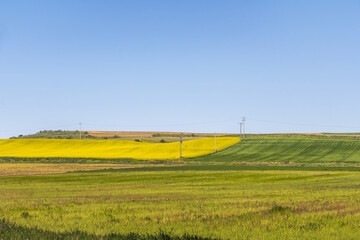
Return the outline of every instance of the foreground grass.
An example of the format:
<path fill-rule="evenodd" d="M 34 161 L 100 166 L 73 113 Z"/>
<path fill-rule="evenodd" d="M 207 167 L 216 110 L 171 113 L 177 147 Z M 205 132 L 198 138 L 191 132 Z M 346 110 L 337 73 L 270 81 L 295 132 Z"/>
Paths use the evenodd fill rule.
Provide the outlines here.
<path fill-rule="evenodd" d="M 72 234 L 79 231 L 88 236 L 106 236 L 113 233 L 123 236 L 133 233 L 143 236 L 147 234 L 154 236 L 161 231 L 180 237 L 186 234 L 203 237 L 227 239 L 357 239 L 360 233 L 360 205 L 359 200 L 360 173 L 355 172 L 337 171 L 200 171 L 187 170 L 189 171 L 162 171 L 91 173 L 43 176 L 6 177 L 0 178 L 0 218 L 27 229 L 38 229 L 60 234 Z"/>
<path fill-rule="evenodd" d="M 154 234 L 147 234 L 143 235 L 135 233 L 123 234 L 110 234 L 102 236 L 87 233 L 78 231 L 74 232 L 70 232 L 60 233 L 53 232 L 36 228 L 31 228 L 18 226 L 14 224 L 9 223 L 4 220 L 0 220 L 0 238 L 5 240 L 12 239 L 14 240 L 19 239 L 25 239 L 48 240 L 50 239 L 55 240 L 100 240 L 98 239 L 105 240 L 212 240 L 209 238 L 204 238 L 197 236 L 193 236 L 185 234 L 181 236 L 173 236 L 168 233 L 161 232 Z"/>

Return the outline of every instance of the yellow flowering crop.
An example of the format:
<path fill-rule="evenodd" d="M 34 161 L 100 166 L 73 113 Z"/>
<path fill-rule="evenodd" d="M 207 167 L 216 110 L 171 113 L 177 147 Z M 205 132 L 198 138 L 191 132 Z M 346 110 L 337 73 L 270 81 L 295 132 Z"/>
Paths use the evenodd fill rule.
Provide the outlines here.
<path fill-rule="evenodd" d="M 153 160 L 178 159 L 179 157 L 180 142 L 166 143 L 152 143 L 118 140 L 79 140 L 57 139 L 5 139 L 0 141 L 0 157 L 36 158 L 89 158 L 112 159 L 129 158 L 143 160 Z M 194 140 L 184 141 L 182 145 L 182 155 L 185 159 L 214 153 L 215 141 L 214 137 Z M 218 151 L 237 143 L 241 139 L 234 137 L 218 137 L 216 140 L 216 146 Z"/>

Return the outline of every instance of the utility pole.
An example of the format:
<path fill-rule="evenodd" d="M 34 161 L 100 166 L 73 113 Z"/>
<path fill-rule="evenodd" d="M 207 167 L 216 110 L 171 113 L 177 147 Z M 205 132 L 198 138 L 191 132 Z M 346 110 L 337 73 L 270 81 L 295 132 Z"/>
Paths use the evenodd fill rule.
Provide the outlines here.
<path fill-rule="evenodd" d="M 215 154 L 217 152 L 216 143 L 216 133 L 214 134 L 215 142 Z"/>
<path fill-rule="evenodd" d="M 240 129 L 239 134 L 240 140 L 242 136 L 242 127 L 243 123 L 242 122 L 238 122 L 239 126 L 239 131 Z"/>
<path fill-rule="evenodd" d="M 80 127 L 80 132 L 79 130 L 80 134 L 80 139 L 82 139 L 81 130 L 82 123 L 81 122 L 79 123 Z"/>
<path fill-rule="evenodd" d="M 242 117 L 242 121 L 243 125 L 242 123 L 243 127 L 243 136 L 245 139 L 246 135 L 245 130 L 245 125 L 246 117 Z"/>
<path fill-rule="evenodd" d="M 182 159 L 182 138 L 180 135 L 180 159 Z"/>

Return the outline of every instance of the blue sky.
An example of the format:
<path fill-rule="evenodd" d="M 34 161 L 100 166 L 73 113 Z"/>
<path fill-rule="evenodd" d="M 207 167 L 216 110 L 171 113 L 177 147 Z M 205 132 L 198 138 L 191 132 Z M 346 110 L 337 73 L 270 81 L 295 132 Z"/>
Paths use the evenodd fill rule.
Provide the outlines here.
<path fill-rule="evenodd" d="M 242 116 L 247 116 L 247 131 L 254 133 L 283 132 L 360 132 L 360 114 L 358 110 L 359 100 L 360 78 L 360 5 L 359 1 L 218 1 L 208 0 L 156 1 L 69 1 L 8 1 L 0 2 L 0 138 L 7 138 L 15 135 L 31 133 L 46 129 L 59 129 L 72 130 L 78 128 L 78 122 L 82 122 L 85 130 L 131 130 L 209 132 L 238 132 L 238 123 Z"/>

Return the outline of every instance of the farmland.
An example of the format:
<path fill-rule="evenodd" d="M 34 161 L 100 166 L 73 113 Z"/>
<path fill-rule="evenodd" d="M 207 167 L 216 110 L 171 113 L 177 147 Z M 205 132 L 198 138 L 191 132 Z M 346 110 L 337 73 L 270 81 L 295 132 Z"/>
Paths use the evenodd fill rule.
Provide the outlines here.
<path fill-rule="evenodd" d="M 96 164 L 60 163 L 62 158 L 44 158 L 41 163 L 35 158 L 26 160 L 27 163 L 9 163 L 9 161 L 21 162 L 21 158 L 12 156 L 8 162 L 0 164 L 0 239 L 7 239 L 11 236 L 21 239 L 33 236 L 29 239 L 219 239 L 357 239 L 360 233 L 360 204 L 358 200 L 360 192 L 360 144 L 357 139 L 344 137 L 338 138 L 330 138 L 326 136 L 296 136 L 252 136 L 221 151 L 204 156 L 155 162 L 144 160 L 120 162 L 115 159 L 98 158 Z M 89 142 L 107 141 L 114 145 L 120 140 L 89 140 Z M 16 139 L 16 141 L 35 141 L 24 139 Z M 171 143 L 159 143 L 160 147 Z M 79 142 L 84 140 L 71 140 Z"/>
<path fill-rule="evenodd" d="M 332 137 L 313 135 L 298 135 L 287 137 L 283 135 L 278 136 L 251 136 L 238 143 L 239 138 L 233 137 L 218 137 L 216 141 L 218 153 L 214 153 L 214 138 L 203 138 L 183 142 L 183 162 L 188 163 L 200 163 L 235 164 L 256 163 L 265 164 L 269 163 L 288 164 L 302 163 L 306 164 L 325 163 L 355 165 L 360 163 L 360 142 L 358 138 L 348 137 Z M 133 162 L 137 159 L 142 160 L 179 160 L 179 143 L 156 143 L 114 140 L 84 140 L 52 139 L 11 139 L 9 140 L 0 140 L 0 162 L 47 162 L 51 163 L 62 162 L 101 163 L 112 163 Z"/>
<path fill-rule="evenodd" d="M 312 137 L 254 137 L 244 140 L 239 144 L 220 152 L 207 156 L 197 158 L 196 161 L 203 162 L 221 162 L 225 163 L 238 162 L 258 162 L 303 163 L 360 163 L 360 140 L 349 138 L 341 139 L 319 138 L 315 136 Z"/>
<path fill-rule="evenodd" d="M 179 152 L 180 146 L 179 142 L 169 143 L 152 143 L 129 141 L 107 140 L 79 140 L 57 139 L 11 139 L 7 140 L 0 140 L 0 157 L 33 158 L 89 158 L 112 159 L 130 158 L 144 160 L 155 160 L 178 159 L 180 156 Z M 206 138 L 193 140 L 183 142 L 182 147 L 182 156 L 185 158 L 195 157 L 212 153 L 215 151 L 215 142 L 213 138 Z M 240 141 L 240 139 L 235 137 L 222 137 L 216 139 L 216 149 L 219 150 L 229 147 Z"/>

